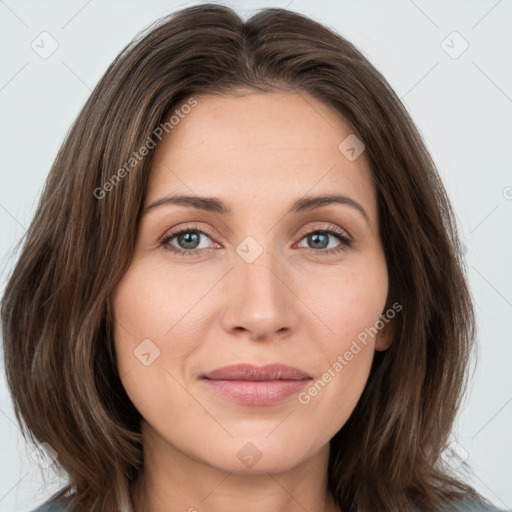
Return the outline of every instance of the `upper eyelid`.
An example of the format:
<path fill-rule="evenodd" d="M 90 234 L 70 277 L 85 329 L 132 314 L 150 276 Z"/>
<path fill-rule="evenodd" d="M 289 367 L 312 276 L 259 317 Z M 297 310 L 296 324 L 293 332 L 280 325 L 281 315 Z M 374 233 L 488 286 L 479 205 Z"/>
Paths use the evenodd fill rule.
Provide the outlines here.
<path fill-rule="evenodd" d="M 163 235 L 162 239 L 174 238 L 176 236 L 184 232 L 195 231 L 199 232 L 210 237 L 215 237 L 213 230 L 206 228 L 200 227 L 193 225 L 185 225 L 183 227 L 168 231 Z"/>

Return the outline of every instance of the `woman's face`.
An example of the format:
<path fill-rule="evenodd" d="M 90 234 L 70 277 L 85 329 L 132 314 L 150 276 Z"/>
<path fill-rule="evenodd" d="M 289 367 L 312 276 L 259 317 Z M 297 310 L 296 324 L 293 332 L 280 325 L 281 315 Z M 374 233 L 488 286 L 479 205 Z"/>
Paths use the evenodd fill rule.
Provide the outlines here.
<path fill-rule="evenodd" d="M 351 135 L 350 128 L 327 106 L 305 93 L 249 93 L 244 96 L 217 97 L 196 96 L 197 105 L 157 144 L 133 260 L 111 297 L 115 320 L 115 344 L 123 386 L 142 416 L 145 439 L 163 452 L 233 472 L 283 471 L 328 450 L 328 442 L 346 422 L 361 395 L 368 377 L 374 352 L 389 347 L 389 329 L 374 329 L 385 308 L 389 280 L 379 233 L 376 195 L 362 146 Z M 339 195 L 342 202 L 310 201 L 313 197 Z"/>

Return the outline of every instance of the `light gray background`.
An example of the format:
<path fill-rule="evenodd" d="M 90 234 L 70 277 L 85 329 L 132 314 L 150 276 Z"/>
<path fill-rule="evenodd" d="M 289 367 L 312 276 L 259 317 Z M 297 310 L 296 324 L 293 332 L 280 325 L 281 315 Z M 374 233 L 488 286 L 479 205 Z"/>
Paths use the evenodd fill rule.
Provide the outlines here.
<path fill-rule="evenodd" d="M 508 370 L 512 354 L 512 232 L 511 227 L 512 205 L 512 1 L 430 1 L 414 0 L 380 1 L 277 0 L 228 3 L 245 16 L 264 6 L 288 7 L 329 25 L 353 42 L 388 79 L 416 121 L 439 168 L 455 208 L 467 248 L 468 275 L 476 305 L 480 344 L 478 365 L 454 434 L 455 450 L 474 470 L 470 480 L 476 489 L 502 509 L 512 509 L 512 443 L 509 436 L 512 419 L 512 373 Z M 115 56 L 133 36 L 157 18 L 186 5 L 202 2 L 150 1 L 0 1 L 0 141 L 0 247 L 1 267 L 0 286 L 2 291 L 16 255 L 11 251 L 30 223 L 43 184 L 61 142 L 88 95 Z M 5 382 L 2 364 L 0 384 L 0 511 L 23 512 L 32 510 L 56 489 L 60 481 L 35 463 L 17 427 Z M 44 30 L 59 43 L 56 51 L 45 60 L 32 49 L 31 43 L 42 45 Z M 465 45 L 464 39 L 470 46 L 456 58 Z"/>

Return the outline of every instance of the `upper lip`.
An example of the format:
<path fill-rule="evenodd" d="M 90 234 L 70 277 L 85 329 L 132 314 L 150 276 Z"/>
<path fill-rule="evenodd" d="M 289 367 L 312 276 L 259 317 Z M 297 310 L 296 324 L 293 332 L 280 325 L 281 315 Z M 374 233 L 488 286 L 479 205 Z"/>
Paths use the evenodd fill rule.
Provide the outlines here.
<path fill-rule="evenodd" d="M 222 367 L 202 375 L 202 378 L 213 380 L 227 380 L 250 381 L 292 380 L 302 380 L 311 378 L 308 374 L 296 368 L 281 364 L 270 364 L 263 366 L 258 366 L 243 363 L 245 364 L 234 364 Z"/>

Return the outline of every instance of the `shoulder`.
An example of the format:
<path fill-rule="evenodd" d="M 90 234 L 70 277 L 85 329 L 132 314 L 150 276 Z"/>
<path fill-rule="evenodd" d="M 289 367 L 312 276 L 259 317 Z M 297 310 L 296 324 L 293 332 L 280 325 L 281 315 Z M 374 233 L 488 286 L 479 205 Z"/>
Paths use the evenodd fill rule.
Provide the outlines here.
<path fill-rule="evenodd" d="M 443 510 L 443 512 L 505 512 L 505 511 L 496 507 L 490 503 L 488 504 L 482 503 L 475 501 L 467 501 L 467 500 L 455 505 L 451 505 Z"/>
<path fill-rule="evenodd" d="M 68 508 L 61 504 L 56 500 L 50 500 L 52 501 L 48 501 L 42 505 L 38 508 L 32 511 L 33 512 L 68 512 L 69 510 Z"/>

